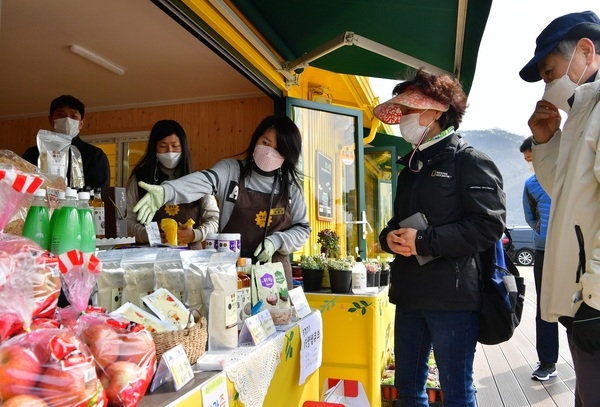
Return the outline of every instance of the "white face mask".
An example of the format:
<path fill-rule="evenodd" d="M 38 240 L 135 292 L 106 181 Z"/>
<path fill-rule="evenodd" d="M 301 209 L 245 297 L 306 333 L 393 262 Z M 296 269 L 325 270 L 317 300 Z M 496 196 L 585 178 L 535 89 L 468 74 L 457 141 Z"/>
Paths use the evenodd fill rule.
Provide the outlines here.
<path fill-rule="evenodd" d="M 568 73 L 576 50 L 575 48 L 569 62 L 566 73 L 561 77 L 545 85 L 545 90 L 542 99 L 551 103 L 568 114 L 570 110 L 570 106 L 568 101 L 573 95 L 587 69 L 587 64 L 577 83 L 573 83 L 568 75 Z"/>
<path fill-rule="evenodd" d="M 256 145 L 253 154 L 253 158 L 255 163 L 262 171 L 269 172 L 273 171 L 280 168 L 286 159 L 275 149 L 271 147 L 264 145 Z"/>
<path fill-rule="evenodd" d="M 181 152 L 170 152 L 168 153 L 157 153 L 157 158 L 161 165 L 162 165 L 166 168 L 171 169 L 175 168 L 179 163 L 181 159 Z"/>
<path fill-rule="evenodd" d="M 76 120 L 66 117 L 67 118 L 54 119 L 54 131 L 70 136 L 72 138 L 76 137 L 79 133 L 80 121 Z"/>
<path fill-rule="evenodd" d="M 533 167 L 533 163 L 534 162 L 530 161 L 528 162 L 527 162 L 529 170 L 534 173 L 535 173 L 534 166 Z"/>
<path fill-rule="evenodd" d="M 429 131 L 429 126 L 421 126 L 419 122 L 421 113 L 414 113 L 402 116 L 399 126 L 400 126 L 400 131 L 403 138 L 414 146 L 419 145 L 425 137 Z"/>

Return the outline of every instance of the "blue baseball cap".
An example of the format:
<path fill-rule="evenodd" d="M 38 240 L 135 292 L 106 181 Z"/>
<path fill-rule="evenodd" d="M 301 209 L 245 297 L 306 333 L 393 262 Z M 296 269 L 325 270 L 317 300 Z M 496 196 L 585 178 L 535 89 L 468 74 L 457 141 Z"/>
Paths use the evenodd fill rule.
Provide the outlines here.
<path fill-rule="evenodd" d="M 519 74 L 522 79 L 528 82 L 535 82 L 541 80 L 538 67 L 538 63 L 554 50 L 560 41 L 567 39 L 578 39 L 583 38 L 600 39 L 600 19 L 593 11 L 583 11 L 585 12 L 572 13 L 564 15 L 553 20 L 540 34 L 536 40 L 536 47 L 534 56 L 522 69 Z"/>

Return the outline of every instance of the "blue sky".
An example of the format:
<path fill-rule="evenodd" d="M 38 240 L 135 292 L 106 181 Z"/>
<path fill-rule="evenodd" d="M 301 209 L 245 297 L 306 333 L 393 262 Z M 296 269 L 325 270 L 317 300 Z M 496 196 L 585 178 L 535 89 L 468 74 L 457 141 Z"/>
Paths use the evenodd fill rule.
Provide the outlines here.
<path fill-rule="evenodd" d="M 572 12 L 591 10 L 600 15 L 600 2 L 596 0 L 494 0 L 479 52 L 477 68 L 469 98 L 469 107 L 460 128 L 464 130 L 484 130 L 494 128 L 500 128 L 519 135 L 526 136 L 530 135 L 527 121 L 536 103 L 541 97 L 545 87 L 542 82 L 530 83 L 524 82 L 517 73 L 533 55 L 537 35 L 556 17 Z M 389 99 L 392 90 L 397 81 L 379 81 L 373 86 L 381 101 Z"/>

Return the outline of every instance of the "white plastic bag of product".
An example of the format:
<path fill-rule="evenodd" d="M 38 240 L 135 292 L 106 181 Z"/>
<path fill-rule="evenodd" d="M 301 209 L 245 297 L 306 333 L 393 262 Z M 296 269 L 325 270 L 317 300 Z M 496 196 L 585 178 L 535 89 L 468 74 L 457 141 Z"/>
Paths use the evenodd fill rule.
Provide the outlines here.
<path fill-rule="evenodd" d="M 209 298 L 208 337 L 208 350 L 226 350 L 238 347 L 238 335 L 237 324 L 238 320 L 237 299 L 237 283 L 238 281 L 236 263 L 240 253 L 232 252 L 216 252 L 210 259 L 208 267 L 208 274 L 207 285 L 208 289 L 213 288 Z"/>
<path fill-rule="evenodd" d="M 155 280 L 155 291 L 163 288 L 167 290 L 177 298 L 179 302 L 184 302 L 185 290 L 185 278 L 182 261 L 180 255 L 181 250 L 173 249 L 159 252 L 154 264 Z"/>
<path fill-rule="evenodd" d="M 182 250 L 180 254 L 185 277 L 185 282 L 186 290 L 184 298 L 184 304 L 190 309 L 199 309 L 202 315 L 208 320 L 208 307 L 209 297 L 205 297 L 205 288 L 207 284 L 207 278 L 208 266 L 211 256 L 216 253 L 214 250 Z M 210 297 L 210 291 L 206 294 Z"/>
<path fill-rule="evenodd" d="M 154 291 L 154 262 L 160 249 L 152 248 L 136 248 L 134 249 L 125 249 L 121 262 L 121 266 L 124 271 L 124 285 L 122 299 L 122 304 L 130 302 L 140 308 L 148 310 L 144 304 L 142 298 Z"/>
<path fill-rule="evenodd" d="M 124 284 L 124 270 L 121 265 L 122 256 L 125 250 L 107 250 L 98 253 L 97 256 L 103 264 L 103 269 L 97 281 L 97 295 L 93 297 L 96 299 L 94 304 L 103 308 L 109 313 L 119 308 L 122 304 L 122 299 Z"/>

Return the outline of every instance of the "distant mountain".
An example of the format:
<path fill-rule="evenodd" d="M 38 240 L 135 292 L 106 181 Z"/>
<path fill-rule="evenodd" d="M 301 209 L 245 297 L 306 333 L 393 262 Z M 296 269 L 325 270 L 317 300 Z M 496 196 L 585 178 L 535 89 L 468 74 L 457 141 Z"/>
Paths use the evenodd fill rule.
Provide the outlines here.
<path fill-rule="evenodd" d="M 504 189 L 507 199 L 507 226 L 526 225 L 523 213 L 522 202 L 522 197 L 524 181 L 532 175 L 519 149 L 524 137 L 498 129 L 493 129 L 489 130 L 477 130 L 459 131 L 465 141 L 474 147 L 490 156 L 494 161 L 503 175 Z"/>

